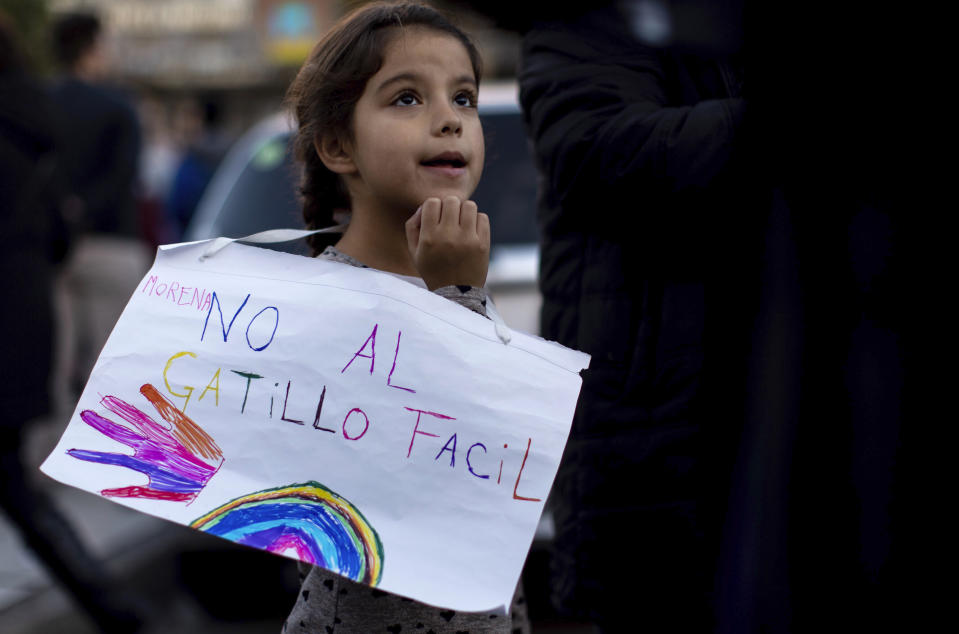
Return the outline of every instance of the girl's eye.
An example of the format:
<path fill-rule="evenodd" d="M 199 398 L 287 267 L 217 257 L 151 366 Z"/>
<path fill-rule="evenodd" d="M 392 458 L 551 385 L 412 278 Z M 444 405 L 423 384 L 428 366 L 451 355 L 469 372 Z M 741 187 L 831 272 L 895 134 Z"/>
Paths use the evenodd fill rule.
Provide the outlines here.
<path fill-rule="evenodd" d="M 397 105 L 404 106 L 410 106 L 417 105 L 419 102 L 418 98 L 412 93 L 404 92 L 395 99 L 393 103 Z"/>
<path fill-rule="evenodd" d="M 457 106 L 471 108 L 476 106 L 476 98 L 474 94 L 469 92 L 461 92 L 456 95 L 453 100 Z"/>

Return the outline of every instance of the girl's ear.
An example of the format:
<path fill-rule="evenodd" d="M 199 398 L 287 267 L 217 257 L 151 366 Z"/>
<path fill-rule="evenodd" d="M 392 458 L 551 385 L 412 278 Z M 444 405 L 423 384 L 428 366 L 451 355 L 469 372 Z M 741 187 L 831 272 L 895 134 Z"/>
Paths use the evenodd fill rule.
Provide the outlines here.
<path fill-rule="evenodd" d="M 320 159 L 329 170 L 337 174 L 344 175 L 354 173 L 356 168 L 349 145 L 340 139 L 340 135 L 335 134 L 328 134 L 321 138 L 318 137 L 314 139 L 314 146 Z"/>

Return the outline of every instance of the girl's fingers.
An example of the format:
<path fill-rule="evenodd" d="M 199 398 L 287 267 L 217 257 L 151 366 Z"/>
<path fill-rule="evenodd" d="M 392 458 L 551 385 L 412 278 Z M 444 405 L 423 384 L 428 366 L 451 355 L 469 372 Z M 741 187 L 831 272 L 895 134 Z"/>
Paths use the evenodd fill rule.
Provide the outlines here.
<path fill-rule="evenodd" d="M 437 198 L 427 198 L 421 207 L 420 216 L 420 222 L 423 229 L 428 230 L 439 224 L 442 212 L 441 201 Z"/>
<path fill-rule="evenodd" d="M 476 232 L 480 239 L 482 244 L 486 245 L 488 250 L 490 242 L 491 237 L 490 222 L 488 215 L 484 213 L 477 213 L 476 220 Z"/>
<path fill-rule="evenodd" d="M 471 232 L 475 232 L 476 228 L 477 208 L 476 203 L 470 200 L 462 202 L 460 209 L 460 216 L 459 221 L 460 227 Z"/>
<path fill-rule="evenodd" d="M 422 204 L 405 224 L 406 235 L 410 251 L 415 251 L 418 246 L 422 219 Z"/>
<path fill-rule="evenodd" d="M 459 235 L 458 241 L 467 235 L 479 236 L 484 242 L 488 241 L 489 231 L 489 217 L 479 212 L 477 204 L 472 200 L 462 201 L 453 195 L 441 200 L 437 198 L 428 198 L 406 224 L 414 223 L 417 225 L 419 238 L 445 236 L 449 239 Z"/>
<path fill-rule="evenodd" d="M 454 196 L 449 196 L 443 199 L 442 206 L 442 215 L 439 222 L 445 229 L 452 229 L 457 227 L 460 223 L 460 213 L 461 203 L 460 199 Z"/>
<path fill-rule="evenodd" d="M 412 223 L 415 227 L 419 228 L 421 226 L 423 205 L 420 205 L 415 212 L 411 216 L 408 220 L 408 223 Z"/>
<path fill-rule="evenodd" d="M 452 196 L 442 199 L 428 198 L 406 224 L 407 235 L 414 264 L 429 289 L 434 290 L 442 286 L 459 285 L 483 286 L 488 270 L 489 244 L 489 217 L 479 212 L 476 203 Z"/>

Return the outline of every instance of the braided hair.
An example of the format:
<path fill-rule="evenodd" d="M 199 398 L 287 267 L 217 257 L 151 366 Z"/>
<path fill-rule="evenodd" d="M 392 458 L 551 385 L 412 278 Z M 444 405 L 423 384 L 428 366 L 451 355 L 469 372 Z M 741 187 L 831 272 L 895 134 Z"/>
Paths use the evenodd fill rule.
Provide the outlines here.
<path fill-rule="evenodd" d="M 326 168 L 315 149 L 315 142 L 327 135 L 345 135 L 345 139 L 352 139 L 353 129 L 352 122 L 355 105 L 362 95 L 368 81 L 382 66 L 386 49 L 399 28 L 415 26 L 428 28 L 457 38 L 467 50 L 478 84 L 481 73 L 480 55 L 467 35 L 434 8 L 415 2 L 374 2 L 352 11 L 333 27 L 315 47 L 292 83 L 285 98 L 299 126 L 293 142 L 293 153 L 302 168 L 300 192 L 304 220 L 308 229 L 324 228 L 334 224 L 334 212 L 350 210 L 349 193 L 339 176 Z M 329 234 L 314 234 L 308 240 L 314 256 L 337 240 Z"/>

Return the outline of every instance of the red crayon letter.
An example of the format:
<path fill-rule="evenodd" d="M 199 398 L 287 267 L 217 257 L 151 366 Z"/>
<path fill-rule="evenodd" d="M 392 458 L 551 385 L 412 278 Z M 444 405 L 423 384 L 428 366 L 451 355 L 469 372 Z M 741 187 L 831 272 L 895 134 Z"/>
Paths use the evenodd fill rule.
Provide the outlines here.
<path fill-rule="evenodd" d="M 515 484 L 514 483 L 513 499 L 527 501 L 541 501 L 541 499 L 521 496 L 517 494 L 518 487 L 527 458 L 528 457 L 531 444 L 531 439 L 530 437 L 528 444 Z"/>
<path fill-rule="evenodd" d="M 410 457 L 416 434 L 419 434 L 434 437 L 438 437 L 438 434 L 419 431 L 418 427 L 420 422 L 421 414 L 427 414 L 445 420 L 455 420 L 455 418 L 441 414 L 433 412 L 406 407 L 405 407 L 408 411 L 417 412 L 417 418 L 410 444 L 408 450 L 407 458 Z"/>
<path fill-rule="evenodd" d="M 349 411 L 344 419 L 342 427 L 342 432 L 344 437 L 349 440 L 358 440 L 365 434 L 369 427 L 369 420 L 365 413 L 360 408 L 354 408 Z M 346 426 L 350 416 L 355 412 L 357 412 L 364 417 L 365 423 L 364 430 L 355 436 L 351 436 L 347 433 Z"/>

